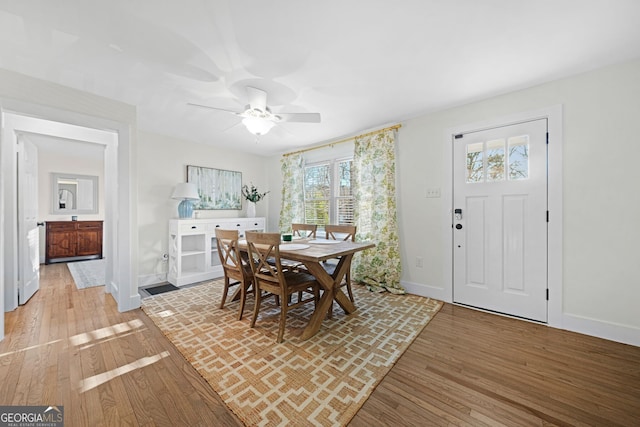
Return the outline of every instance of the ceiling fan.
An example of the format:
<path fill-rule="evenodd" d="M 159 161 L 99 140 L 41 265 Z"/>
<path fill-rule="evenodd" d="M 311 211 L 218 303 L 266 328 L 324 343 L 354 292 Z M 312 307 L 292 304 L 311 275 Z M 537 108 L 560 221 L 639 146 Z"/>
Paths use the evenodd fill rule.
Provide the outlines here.
<path fill-rule="evenodd" d="M 249 104 L 241 112 L 193 103 L 188 103 L 188 105 L 223 111 L 242 117 L 242 122 L 249 132 L 257 136 L 264 135 L 269 132 L 272 127 L 281 122 L 296 122 L 319 123 L 321 119 L 319 113 L 272 113 L 270 109 L 267 105 L 267 92 L 254 87 L 246 86 Z"/>

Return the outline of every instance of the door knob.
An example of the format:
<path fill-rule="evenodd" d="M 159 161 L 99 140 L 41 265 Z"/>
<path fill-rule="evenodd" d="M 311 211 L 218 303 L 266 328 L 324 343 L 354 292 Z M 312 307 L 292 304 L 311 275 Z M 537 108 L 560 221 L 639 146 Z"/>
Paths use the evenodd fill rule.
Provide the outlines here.
<path fill-rule="evenodd" d="M 462 224 L 456 224 L 455 228 L 456 226 L 456 230 L 457 229 L 459 230 L 463 228 Z"/>

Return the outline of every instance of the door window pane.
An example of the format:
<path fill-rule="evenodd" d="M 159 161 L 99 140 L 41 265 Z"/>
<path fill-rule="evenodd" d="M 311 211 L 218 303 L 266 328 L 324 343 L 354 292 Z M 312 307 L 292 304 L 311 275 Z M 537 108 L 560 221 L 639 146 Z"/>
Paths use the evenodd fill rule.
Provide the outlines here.
<path fill-rule="evenodd" d="M 483 143 L 475 143 L 473 144 L 468 144 L 466 148 L 467 152 L 467 175 L 466 182 L 469 183 L 484 182 L 483 155 Z"/>
<path fill-rule="evenodd" d="M 501 181 L 505 179 L 505 140 L 503 139 L 488 141 L 486 150 L 487 156 L 487 181 Z"/>
<path fill-rule="evenodd" d="M 508 144 L 509 148 L 509 180 L 514 180 L 527 179 L 529 176 L 529 136 L 527 135 L 509 138 Z"/>

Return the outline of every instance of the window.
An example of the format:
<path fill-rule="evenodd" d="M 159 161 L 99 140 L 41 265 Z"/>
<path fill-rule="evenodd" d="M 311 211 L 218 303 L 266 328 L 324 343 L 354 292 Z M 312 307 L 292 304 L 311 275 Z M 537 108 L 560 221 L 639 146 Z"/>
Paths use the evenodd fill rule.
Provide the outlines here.
<path fill-rule="evenodd" d="M 505 179 L 512 181 L 526 179 L 529 177 L 529 135 L 523 135 L 508 138 L 506 145 L 507 150 L 505 154 L 505 139 L 500 139 L 483 142 L 468 144 L 466 148 L 466 166 L 467 171 L 466 182 L 471 183 L 494 182 L 505 181 Z M 508 170 L 505 174 L 505 164 Z"/>
<path fill-rule="evenodd" d="M 322 227 L 327 224 L 354 224 L 353 211 L 354 201 L 352 189 L 352 159 L 339 159 L 306 166 L 304 174 L 304 188 L 305 222 L 311 224 L 317 224 Z"/>

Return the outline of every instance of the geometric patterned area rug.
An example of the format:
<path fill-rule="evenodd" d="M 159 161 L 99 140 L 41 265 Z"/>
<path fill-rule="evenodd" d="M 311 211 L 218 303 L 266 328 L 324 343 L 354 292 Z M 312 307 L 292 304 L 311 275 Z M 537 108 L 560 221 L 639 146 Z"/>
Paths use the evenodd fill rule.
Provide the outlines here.
<path fill-rule="evenodd" d="M 80 261 L 67 263 L 67 266 L 71 274 L 78 289 L 105 285 L 105 277 L 106 261 L 103 257 L 103 259 L 84 261 Z"/>
<path fill-rule="evenodd" d="M 275 343 L 280 313 L 271 298 L 264 301 L 254 329 L 249 327 L 254 300 L 252 295 L 248 295 L 243 320 L 237 321 L 239 302 L 227 303 L 223 309 L 219 309 L 223 283 L 220 279 L 203 284 L 147 298 L 142 301 L 142 309 L 220 396 L 227 405 L 247 426 L 300 425 L 335 426 L 347 424 L 364 403 L 370 394 L 442 305 L 439 301 L 413 295 L 397 295 L 370 292 L 360 285 L 353 285 L 357 310 L 348 316 L 334 303 L 333 319 L 325 319 L 319 333 L 304 342 L 299 338 L 313 310 L 313 303 L 289 311 L 283 343 Z"/>

